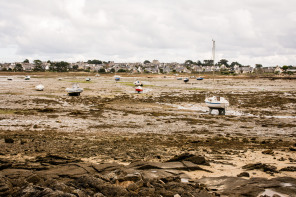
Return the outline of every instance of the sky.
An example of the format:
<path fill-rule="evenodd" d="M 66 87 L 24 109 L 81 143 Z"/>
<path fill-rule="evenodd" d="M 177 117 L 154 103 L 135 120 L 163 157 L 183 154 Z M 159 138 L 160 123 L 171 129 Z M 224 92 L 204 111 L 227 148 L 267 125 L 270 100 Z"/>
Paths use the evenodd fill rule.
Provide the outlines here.
<path fill-rule="evenodd" d="M 264 66 L 289 65 L 296 65 L 296 0 L 290 0 L 143 0 L 0 0 L 0 63 L 22 61 L 26 59 L 32 61 L 36 59 L 43 60 L 76 62 L 97 59 L 105 61 L 126 62 L 142 62 L 146 60 L 158 60 L 162 62 L 176 62 L 183 63 L 187 60 L 195 61 L 212 59 L 212 40 L 215 40 L 215 62 L 224 59 L 230 62 L 238 62 L 243 65 L 251 65 L 260 64 Z"/>

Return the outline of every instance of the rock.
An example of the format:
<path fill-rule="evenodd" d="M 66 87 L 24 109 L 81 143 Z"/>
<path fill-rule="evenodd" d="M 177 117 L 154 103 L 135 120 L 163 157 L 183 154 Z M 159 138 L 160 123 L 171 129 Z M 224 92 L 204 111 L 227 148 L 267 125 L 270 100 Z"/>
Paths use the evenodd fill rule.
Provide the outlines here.
<path fill-rule="evenodd" d="M 185 160 L 185 161 L 189 161 L 195 164 L 203 165 L 207 165 L 207 166 L 211 165 L 209 163 L 205 158 L 206 157 L 200 156 L 192 156 L 194 157 L 190 157 L 186 159 Z"/>
<path fill-rule="evenodd" d="M 128 191 L 136 191 L 138 189 L 138 185 L 134 183 L 130 184 L 129 184 L 127 188 Z"/>
<path fill-rule="evenodd" d="M 209 167 L 209 162 L 206 160 L 204 156 L 198 156 L 188 153 L 183 153 L 183 154 L 175 156 L 171 159 L 166 162 L 184 161 L 189 161 L 195 164 L 204 165 L 208 165 Z"/>
<path fill-rule="evenodd" d="M 82 161 L 78 159 L 69 158 L 57 155 L 49 154 L 48 153 L 45 157 L 41 157 L 41 156 L 36 157 L 36 161 L 42 163 L 48 163 L 54 165 L 70 163 L 74 162 L 78 162 Z"/>
<path fill-rule="evenodd" d="M 8 161 L 1 159 L 0 160 L 0 170 L 2 170 L 8 168 L 12 166 L 12 163 Z"/>
<path fill-rule="evenodd" d="M 242 169 L 251 170 L 255 170 L 255 169 L 264 171 L 265 172 L 279 172 L 275 169 L 278 169 L 274 166 L 260 163 L 256 163 L 254 164 L 248 164 L 242 167 Z"/>
<path fill-rule="evenodd" d="M 10 138 L 6 138 L 4 139 L 5 143 L 14 143 L 14 139 Z"/>
<path fill-rule="evenodd" d="M 106 164 L 92 164 L 92 167 L 98 172 L 108 172 L 113 171 L 117 169 L 120 169 L 124 166 L 116 163 L 108 163 Z"/>
<path fill-rule="evenodd" d="M 0 177 L 0 196 L 9 196 L 7 195 L 11 192 L 12 184 L 7 180 L 3 177 Z"/>
<path fill-rule="evenodd" d="M 133 174 L 127 174 L 127 175 L 123 177 L 123 181 L 131 181 L 136 182 L 140 180 L 141 180 L 141 174 L 139 173 L 135 173 Z"/>
<path fill-rule="evenodd" d="M 41 178 L 37 175 L 34 174 L 32 175 L 26 179 L 27 182 L 35 184 L 39 183 L 41 180 Z"/>
<path fill-rule="evenodd" d="M 283 168 L 279 171 L 286 171 L 295 172 L 296 170 L 296 166 L 289 166 L 284 168 Z"/>
<path fill-rule="evenodd" d="M 289 150 L 292 151 L 296 151 L 296 148 L 290 147 L 289 146 Z"/>
<path fill-rule="evenodd" d="M 93 197 L 104 197 L 106 196 L 101 193 L 97 193 L 93 195 L 95 196 Z"/>
<path fill-rule="evenodd" d="M 184 154 L 174 156 L 173 158 L 167 161 L 167 162 L 182 161 L 191 157 L 195 156 L 195 155 L 188 153 L 182 153 Z"/>
<path fill-rule="evenodd" d="M 138 162 L 134 162 L 129 165 L 128 164 L 128 168 L 133 168 L 139 170 L 143 170 L 156 169 L 160 169 L 162 168 L 158 165 L 161 164 L 156 162 L 152 162 L 136 161 Z"/>
<path fill-rule="evenodd" d="M 264 154 L 273 154 L 274 153 L 273 150 L 269 150 L 271 149 L 263 151 L 261 152 Z"/>
<path fill-rule="evenodd" d="M 239 174 L 238 173 L 237 177 L 250 177 L 249 173 L 247 172 L 243 172 Z"/>
<path fill-rule="evenodd" d="M 291 177 L 281 177 L 269 179 L 265 178 L 255 178 L 246 179 L 239 177 L 229 177 L 223 176 L 225 177 L 205 177 L 198 180 L 201 183 L 206 184 L 208 188 L 212 189 L 216 189 L 218 194 L 222 196 L 259 196 L 259 194 L 264 192 L 267 189 L 271 189 L 275 191 L 281 193 L 286 195 L 284 196 L 295 196 L 296 189 L 293 184 L 296 184 L 296 179 Z M 286 183 L 288 183 L 292 186 L 285 186 Z"/>

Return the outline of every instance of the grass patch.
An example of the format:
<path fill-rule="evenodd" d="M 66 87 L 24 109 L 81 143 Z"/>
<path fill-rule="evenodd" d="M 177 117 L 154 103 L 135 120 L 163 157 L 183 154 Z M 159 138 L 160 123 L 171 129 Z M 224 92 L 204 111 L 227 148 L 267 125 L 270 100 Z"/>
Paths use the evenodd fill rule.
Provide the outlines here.
<path fill-rule="evenodd" d="M 72 80 L 74 81 L 69 81 L 67 82 L 76 83 L 94 83 L 92 81 L 88 81 L 76 80 Z"/>
<path fill-rule="evenodd" d="M 0 93 L 0 94 L 5 95 L 21 95 L 23 93 L 11 92 L 6 92 L 4 93 Z"/>
<path fill-rule="evenodd" d="M 134 87 L 135 86 L 134 83 L 130 82 L 116 82 L 127 86 L 130 86 Z"/>
<path fill-rule="evenodd" d="M 186 90 L 192 90 L 203 91 L 207 91 L 209 89 L 199 88 L 186 88 Z"/>
<path fill-rule="evenodd" d="M 0 109 L 0 114 L 13 114 L 16 112 L 14 110 L 4 109 Z"/>
<path fill-rule="evenodd" d="M 94 90 L 89 88 L 84 88 L 84 91 L 89 91 Z"/>

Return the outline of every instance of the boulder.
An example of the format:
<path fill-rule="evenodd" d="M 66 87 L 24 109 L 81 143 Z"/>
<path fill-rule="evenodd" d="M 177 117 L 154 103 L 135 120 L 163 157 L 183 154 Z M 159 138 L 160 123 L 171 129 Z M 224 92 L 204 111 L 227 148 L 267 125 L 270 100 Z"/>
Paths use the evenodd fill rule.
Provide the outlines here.
<path fill-rule="evenodd" d="M 276 172 L 274 173 L 278 172 L 276 167 L 271 165 L 259 163 L 254 163 L 256 164 L 248 164 L 242 167 L 243 169 L 250 170 L 261 170 L 265 172 Z"/>

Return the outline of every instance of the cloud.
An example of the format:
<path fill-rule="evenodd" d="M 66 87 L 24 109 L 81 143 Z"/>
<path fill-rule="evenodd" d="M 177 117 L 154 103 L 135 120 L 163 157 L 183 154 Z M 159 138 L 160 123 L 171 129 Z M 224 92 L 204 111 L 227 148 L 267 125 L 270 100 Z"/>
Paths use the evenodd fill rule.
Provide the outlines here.
<path fill-rule="evenodd" d="M 252 65 L 259 63 L 269 65 L 295 64 L 296 33 L 295 29 L 296 13 L 294 9 L 296 2 L 292 0 L 281 1 L 277 0 L 245 1 L 227 0 L 223 1 L 213 0 L 203 1 L 186 0 L 182 1 L 176 0 L 161 0 L 157 1 L 139 0 L 50 0 L 36 1 L 38 0 L 8 1 L 1 0 L 0 5 L 1 9 L 0 16 L 0 49 L 2 53 L 0 61 L 20 61 L 27 58 L 74 61 L 93 59 L 112 60 L 119 62 L 138 61 L 142 62 L 146 59 L 158 59 L 163 62 L 183 62 L 188 59 L 197 60 L 211 59 L 212 38 L 216 40 L 216 51 L 217 57 Z"/>

